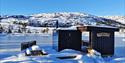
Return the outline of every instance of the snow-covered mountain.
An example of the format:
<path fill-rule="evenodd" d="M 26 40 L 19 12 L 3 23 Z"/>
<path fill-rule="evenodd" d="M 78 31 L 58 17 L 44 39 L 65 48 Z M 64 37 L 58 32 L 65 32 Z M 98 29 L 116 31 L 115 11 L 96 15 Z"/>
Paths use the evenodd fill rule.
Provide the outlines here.
<path fill-rule="evenodd" d="M 9 23 L 13 24 L 28 23 L 26 24 L 30 26 L 45 27 L 52 27 L 56 26 L 56 21 L 58 21 L 60 27 L 68 27 L 78 25 L 80 24 L 85 25 L 101 25 L 116 26 L 118 27 L 125 26 L 125 23 L 119 22 L 118 22 L 115 20 L 105 18 L 92 15 L 84 13 L 73 12 L 69 12 L 69 13 L 64 12 L 62 13 L 45 13 L 30 15 L 31 16 L 18 15 L 6 16 L 8 15 L 0 16 L 0 23 L 7 23 L 11 24 Z M 123 20 L 124 22 L 124 19 Z"/>
<path fill-rule="evenodd" d="M 102 16 L 105 18 L 114 20 L 121 23 L 125 24 L 125 16 Z"/>

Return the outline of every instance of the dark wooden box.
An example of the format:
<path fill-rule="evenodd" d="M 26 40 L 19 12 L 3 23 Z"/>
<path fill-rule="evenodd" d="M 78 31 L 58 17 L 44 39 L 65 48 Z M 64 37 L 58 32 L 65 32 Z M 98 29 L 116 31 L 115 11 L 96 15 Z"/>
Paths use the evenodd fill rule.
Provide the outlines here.
<path fill-rule="evenodd" d="M 36 45 L 36 41 L 28 41 L 30 42 L 25 42 L 21 43 L 21 51 L 26 49 L 27 48 L 32 47 L 30 46 Z"/>

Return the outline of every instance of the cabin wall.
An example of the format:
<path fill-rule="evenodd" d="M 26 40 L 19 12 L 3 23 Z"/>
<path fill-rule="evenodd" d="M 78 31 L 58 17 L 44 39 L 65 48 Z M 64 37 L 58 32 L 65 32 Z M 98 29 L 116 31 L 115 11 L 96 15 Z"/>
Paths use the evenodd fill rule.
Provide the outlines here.
<path fill-rule="evenodd" d="M 77 30 L 58 30 L 55 32 L 54 32 L 53 36 L 54 34 L 53 39 L 53 48 L 58 51 L 60 51 L 64 49 L 72 49 L 81 51 L 81 41 L 82 37 L 81 39 L 82 35 L 81 37 L 81 32 Z"/>
<path fill-rule="evenodd" d="M 91 44 L 92 48 L 93 48 L 99 52 L 103 55 L 114 55 L 114 32 L 110 31 L 111 32 L 107 31 L 108 32 L 104 31 L 92 31 L 91 34 Z"/>

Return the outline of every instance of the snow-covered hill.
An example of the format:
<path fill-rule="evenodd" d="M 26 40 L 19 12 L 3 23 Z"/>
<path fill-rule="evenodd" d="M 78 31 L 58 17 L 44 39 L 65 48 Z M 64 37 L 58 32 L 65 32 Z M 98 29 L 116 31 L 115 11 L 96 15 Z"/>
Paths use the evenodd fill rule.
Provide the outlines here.
<path fill-rule="evenodd" d="M 105 18 L 114 20 L 119 22 L 125 24 L 125 16 L 102 16 Z"/>
<path fill-rule="evenodd" d="M 56 21 L 60 22 L 59 23 L 59 26 L 62 27 L 68 27 L 81 24 L 86 25 L 104 25 L 115 26 L 119 26 L 117 27 L 121 26 L 125 26 L 124 23 L 121 23 L 114 20 L 104 18 L 88 14 L 84 13 L 73 12 L 69 12 L 69 13 L 64 12 L 62 13 L 45 13 L 30 15 L 31 16 L 18 15 L 6 16 L 8 15 L 0 16 L 0 22 L 3 23 L 11 23 L 18 24 L 26 22 L 28 24 L 26 25 L 32 26 L 36 26 L 41 27 L 41 26 L 45 27 L 43 26 L 47 27 L 45 26 L 54 27 L 56 25 Z"/>

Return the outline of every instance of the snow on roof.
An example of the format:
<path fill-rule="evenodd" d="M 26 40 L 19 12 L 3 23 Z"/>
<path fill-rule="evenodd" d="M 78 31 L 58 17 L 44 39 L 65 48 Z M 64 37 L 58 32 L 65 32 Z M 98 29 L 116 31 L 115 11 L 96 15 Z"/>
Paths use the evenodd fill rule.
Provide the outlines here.
<path fill-rule="evenodd" d="M 108 28 L 119 28 L 117 27 L 109 26 L 105 25 L 101 25 L 97 26 L 96 24 L 96 26 L 90 25 L 84 25 L 86 26 L 97 27 Z"/>

